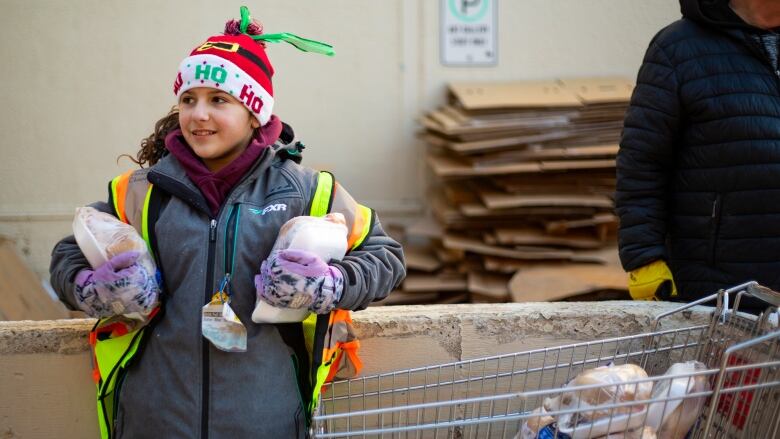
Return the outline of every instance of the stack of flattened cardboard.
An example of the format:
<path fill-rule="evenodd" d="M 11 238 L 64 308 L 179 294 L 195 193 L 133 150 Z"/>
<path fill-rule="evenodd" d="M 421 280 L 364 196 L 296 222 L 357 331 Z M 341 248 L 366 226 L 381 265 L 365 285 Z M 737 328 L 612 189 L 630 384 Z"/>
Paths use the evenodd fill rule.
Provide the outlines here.
<path fill-rule="evenodd" d="M 470 301 L 523 301 L 556 300 L 589 293 L 625 289 L 626 278 L 617 260 L 614 233 L 617 221 L 614 213 L 615 162 L 623 119 L 633 87 L 630 81 L 618 77 L 486 84 L 458 83 L 449 85 L 449 104 L 423 116 L 424 138 L 428 144 L 427 161 L 437 182 L 429 197 L 431 210 L 439 226 L 438 232 L 428 232 L 428 248 L 413 247 L 409 278 L 403 286 L 404 294 L 423 292 L 444 291 L 467 293 Z M 425 254 L 425 267 L 416 262 L 417 254 Z M 419 235 L 413 226 L 409 235 Z M 435 301 L 452 299 L 439 297 Z"/>

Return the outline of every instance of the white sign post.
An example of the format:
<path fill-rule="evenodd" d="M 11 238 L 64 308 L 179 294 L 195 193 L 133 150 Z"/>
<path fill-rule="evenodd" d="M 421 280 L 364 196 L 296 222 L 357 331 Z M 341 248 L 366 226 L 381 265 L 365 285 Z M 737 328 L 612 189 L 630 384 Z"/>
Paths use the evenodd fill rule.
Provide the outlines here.
<path fill-rule="evenodd" d="M 441 19 L 440 24 L 440 43 L 441 63 L 446 66 L 491 66 L 497 64 L 497 43 L 496 0 L 440 0 Z"/>

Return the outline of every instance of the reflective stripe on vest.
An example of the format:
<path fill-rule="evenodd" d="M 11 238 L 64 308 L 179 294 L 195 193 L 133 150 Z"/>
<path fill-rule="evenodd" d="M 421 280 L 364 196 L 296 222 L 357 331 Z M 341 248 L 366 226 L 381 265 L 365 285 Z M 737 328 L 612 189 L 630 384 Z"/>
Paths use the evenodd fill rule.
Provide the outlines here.
<path fill-rule="evenodd" d="M 127 326 L 129 322 L 113 317 L 98 320 L 89 337 L 93 353 L 93 377 L 97 385 L 97 406 L 100 434 L 102 439 L 110 439 L 114 433 L 114 420 L 119 396 L 116 388 L 118 381 L 124 374 L 126 366 L 135 356 L 147 326 L 137 327 Z M 120 220 L 133 226 L 143 238 L 150 252 L 154 258 L 150 240 L 148 218 L 149 204 L 153 187 L 146 179 L 146 170 L 127 172 L 113 179 L 110 186 L 113 206 L 117 216 Z M 149 317 L 151 321 L 160 308 L 156 308 Z"/>
<path fill-rule="evenodd" d="M 133 172 L 132 170 L 114 178 L 111 183 L 111 190 L 114 209 L 119 219 L 123 222 L 128 223 L 128 221 L 125 215 L 126 210 L 125 207 L 125 200 L 130 177 Z"/>
<path fill-rule="evenodd" d="M 330 313 L 328 320 L 328 328 L 321 346 L 315 346 L 315 334 L 318 318 L 317 314 L 312 314 L 302 323 L 308 352 L 316 348 L 322 349 L 321 363 L 317 367 L 312 388 L 312 397 L 310 407 L 310 415 L 315 410 L 324 384 L 331 381 L 337 372 L 348 373 L 349 377 L 357 376 L 362 368 L 362 363 L 357 354 L 359 343 L 352 329 L 351 311 L 336 309 Z M 372 213 L 370 209 L 357 203 L 353 198 L 334 181 L 332 174 L 320 171 L 314 197 L 311 204 L 310 216 L 323 216 L 332 212 L 338 212 L 344 215 L 349 233 L 348 240 L 348 248 L 352 250 L 358 247 L 364 240 L 370 230 L 372 219 Z M 347 352 L 347 359 L 342 355 Z"/>
<path fill-rule="evenodd" d="M 361 245 L 370 231 L 372 218 L 372 210 L 356 202 L 352 196 L 337 183 L 335 183 L 332 205 L 330 212 L 339 212 L 344 214 L 349 233 L 348 238 L 348 248 L 353 250 Z"/>
<path fill-rule="evenodd" d="M 153 185 L 146 180 L 146 176 L 147 170 L 127 172 L 113 179 L 111 185 L 111 194 L 115 211 L 120 220 L 133 226 L 139 234 L 146 242 L 150 252 L 152 252 L 148 227 L 148 206 L 151 196 Z"/>
<path fill-rule="evenodd" d="M 310 216 L 323 216 L 329 213 L 340 213 L 344 215 L 348 231 L 348 249 L 353 250 L 360 246 L 370 232 L 374 215 L 371 209 L 356 202 L 353 197 L 334 180 L 332 174 L 324 171 L 319 173 L 317 185 L 309 213 Z"/>
<path fill-rule="evenodd" d="M 328 172 L 323 171 L 319 173 L 316 190 L 312 201 L 309 215 L 317 217 L 326 215 L 329 212 L 331 204 L 331 199 L 334 187 L 334 177 Z"/>
<path fill-rule="evenodd" d="M 93 376 L 96 380 L 97 388 L 97 409 L 101 438 L 108 439 L 113 436 L 114 419 L 117 407 L 118 395 L 115 391 L 118 380 L 124 373 L 128 363 L 135 355 L 142 339 L 145 327 L 138 328 L 128 327 L 128 322 L 114 318 L 105 318 L 98 321 L 89 335 L 89 341 L 92 348 L 94 364 Z M 158 308 L 153 310 L 150 319 L 160 310 Z"/>

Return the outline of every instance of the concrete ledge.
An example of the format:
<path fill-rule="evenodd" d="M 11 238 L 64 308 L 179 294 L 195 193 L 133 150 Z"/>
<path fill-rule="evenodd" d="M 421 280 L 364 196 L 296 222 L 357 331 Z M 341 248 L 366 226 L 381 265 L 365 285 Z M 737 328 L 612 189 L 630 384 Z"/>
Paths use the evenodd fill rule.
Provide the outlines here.
<path fill-rule="evenodd" d="M 355 327 L 361 342 L 361 356 L 365 364 L 364 375 L 492 355 L 640 333 L 649 331 L 655 315 L 677 308 L 679 304 L 655 302 L 560 302 L 550 303 L 419 306 L 378 307 L 354 313 Z M 63 431 L 70 437 L 97 438 L 94 386 L 90 378 L 91 360 L 86 336 L 95 322 L 90 319 L 74 320 L 0 322 L 0 438 L 37 438 L 60 437 Z M 662 320 L 662 328 L 667 329 L 693 326 L 708 322 L 711 308 L 697 307 Z"/>
<path fill-rule="evenodd" d="M 584 341 L 637 333 L 649 330 L 655 315 L 677 308 L 679 304 L 656 302 L 613 301 L 609 302 L 552 302 L 467 305 L 441 305 L 378 307 L 353 313 L 355 328 L 364 346 L 383 339 L 403 339 L 423 336 L 437 342 L 454 359 L 473 358 L 467 348 L 473 341 L 488 342 L 497 346 L 508 345 L 529 349 L 551 345 L 539 344 L 539 340 L 559 345 L 565 340 Z M 94 323 L 94 318 L 50 321 L 16 321 L 0 322 L 0 355 L 11 355 L 45 353 L 69 355 L 88 351 L 87 336 Z M 675 328 L 708 322 L 709 308 L 698 307 L 664 319 L 662 328 Z"/>

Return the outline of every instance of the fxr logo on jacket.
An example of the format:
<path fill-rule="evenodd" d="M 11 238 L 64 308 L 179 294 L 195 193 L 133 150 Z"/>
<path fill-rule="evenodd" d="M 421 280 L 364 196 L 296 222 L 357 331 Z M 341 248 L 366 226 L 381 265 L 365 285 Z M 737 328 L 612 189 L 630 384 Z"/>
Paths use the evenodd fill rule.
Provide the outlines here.
<path fill-rule="evenodd" d="M 256 215 L 264 215 L 269 212 L 286 211 L 288 205 L 284 204 L 274 204 L 266 207 L 262 209 L 250 208 L 249 211 Z"/>

